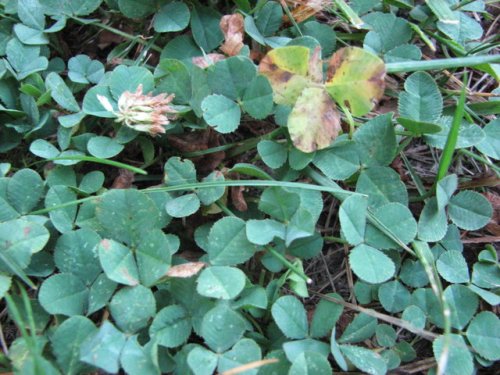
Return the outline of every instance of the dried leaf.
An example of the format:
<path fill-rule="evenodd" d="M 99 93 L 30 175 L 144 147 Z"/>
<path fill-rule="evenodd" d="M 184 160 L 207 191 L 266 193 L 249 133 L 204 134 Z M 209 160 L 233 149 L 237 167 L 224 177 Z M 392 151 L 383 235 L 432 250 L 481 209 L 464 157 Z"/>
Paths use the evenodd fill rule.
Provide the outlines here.
<path fill-rule="evenodd" d="M 207 263 L 201 262 L 190 262 L 184 264 L 173 266 L 168 270 L 167 275 L 168 277 L 179 278 L 188 278 L 193 276 L 197 274 Z"/>
<path fill-rule="evenodd" d="M 174 135 L 168 135 L 167 138 L 171 146 L 177 149 L 183 153 L 187 153 L 196 151 L 205 150 L 208 148 L 210 133 L 209 129 L 189 133 L 185 133 Z"/>
<path fill-rule="evenodd" d="M 224 35 L 225 40 L 223 44 L 220 49 L 226 54 L 230 56 L 234 56 L 238 54 L 243 47 L 244 29 L 244 19 L 242 15 L 238 13 L 235 14 L 223 16 L 220 22 L 220 27 Z"/>
<path fill-rule="evenodd" d="M 134 173 L 128 170 L 123 169 L 119 169 L 119 174 L 115 179 L 111 187 L 113 189 L 127 189 L 131 187 L 134 181 Z"/>
<path fill-rule="evenodd" d="M 248 208 L 247 204 L 243 195 L 243 192 L 245 188 L 242 186 L 231 187 L 231 198 L 233 205 L 238 211 L 242 212 L 247 210 Z"/>
<path fill-rule="evenodd" d="M 204 56 L 200 56 L 194 57 L 191 59 L 193 64 L 203 69 L 204 69 L 212 65 L 213 65 L 219 61 L 223 60 L 227 57 L 226 56 L 216 53 L 211 53 Z"/>
<path fill-rule="evenodd" d="M 297 23 L 303 22 L 303 21 L 312 17 L 318 13 L 323 10 L 325 3 L 328 4 L 325 0 L 299 0 L 301 1 L 293 0 L 288 0 L 285 2 L 292 4 L 294 7 L 291 12 L 293 17 Z M 280 1 L 283 3 L 283 0 Z"/>
<path fill-rule="evenodd" d="M 500 236 L 500 196 L 493 192 L 488 192 L 483 194 L 491 204 L 493 208 L 493 215 L 489 222 L 486 226 L 486 230 L 487 230 L 492 234 L 496 236 Z"/>

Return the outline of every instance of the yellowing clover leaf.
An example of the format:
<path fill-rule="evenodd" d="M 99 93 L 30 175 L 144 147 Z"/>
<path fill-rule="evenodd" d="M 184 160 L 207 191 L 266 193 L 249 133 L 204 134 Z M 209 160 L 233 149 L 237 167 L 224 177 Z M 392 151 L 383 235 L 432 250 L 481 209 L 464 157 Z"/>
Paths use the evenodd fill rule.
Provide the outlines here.
<path fill-rule="evenodd" d="M 335 99 L 337 103 L 348 106 L 352 114 L 356 116 L 361 116 L 369 112 L 383 95 L 385 84 L 384 80 L 385 76 L 385 66 L 382 60 L 378 57 L 360 48 L 354 47 L 347 47 L 339 50 L 333 55 L 329 63 L 327 76 L 326 89 L 331 96 Z"/>
<path fill-rule="evenodd" d="M 312 83 L 307 76 L 309 64 L 309 49 L 302 46 L 289 46 L 271 50 L 261 61 L 259 67 L 259 72 L 267 77 L 270 82 L 273 89 L 273 99 L 278 104 L 293 105 L 301 93 L 303 89 Z"/>
<path fill-rule="evenodd" d="M 310 87 L 303 90 L 296 103 L 289 117 L 288 124 L 288 128 L 290 135 L 295 147 L 304 152 L 312 152 L 329 146 L 332 140 L 336 138 L 341 129 L 340 124 L 340 116 L 333 101 L 322 87 Z"/>
<path fill-rule="evenodd" d="M 384 91 L 385 66 L 382 60 L 376 56 L 360 48 L 354 47 L 343 48 L 337 51 L 329 61 L 327 82 L 324 84 L 321 56 L 321 51 L 318 47 L 314 52 L 303 46 L 287 46 L 274 49 L 267 54 L 261 61 L 259 68 L 260 73 L 268 78 L 273 89 L 273 99 L 276 103 L 294 106 L 288 120 L 288 127 L 290 135 L 295 147 L 304 152 L 311 152 L 328 147 L 340 132 L 340 116 L 331 97 L 344 108 L 349 108 L 353 115 L 361 116 L 369 112 L 381 97 Z"/>

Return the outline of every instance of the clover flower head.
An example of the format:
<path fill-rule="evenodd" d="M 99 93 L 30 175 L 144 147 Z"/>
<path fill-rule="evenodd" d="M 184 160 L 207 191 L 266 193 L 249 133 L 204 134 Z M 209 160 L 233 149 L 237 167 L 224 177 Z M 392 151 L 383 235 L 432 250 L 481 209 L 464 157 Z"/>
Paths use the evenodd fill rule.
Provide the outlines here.
<path fill-rule="evenodd" d="M 115 122 L 120 122 L 137 131 L 147 132 L 153 136 L 160 134 L 165 133 L 165 125 L 169 124 L 171 119 L 176 119 L 177 111 L 170 106 L 170 104 L 174 98 L 174 94 L 167 95 L 165 93 L 154 96 L 151 93 L 144 95 L 142 83 L 135 92 L 124 91 L 118 101 L 118 111 L 115 111 L 107 98 L 100 95 L 96 96 L 105 109 L 115 114 L 116 118 Z"/>

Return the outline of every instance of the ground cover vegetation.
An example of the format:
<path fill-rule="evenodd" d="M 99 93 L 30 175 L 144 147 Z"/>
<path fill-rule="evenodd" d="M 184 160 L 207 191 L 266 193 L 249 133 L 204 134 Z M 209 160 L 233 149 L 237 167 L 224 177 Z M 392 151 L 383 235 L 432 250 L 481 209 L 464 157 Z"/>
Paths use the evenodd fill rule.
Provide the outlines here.
<path fill-rule="evenodd" d="M 500 134 L 498 3 L 486 0 L 350 0 L 217 0 L 209 1 L 149 0 L 0 0 L 0 292 L 1 302 L 0 365 L 3 371 L 24 374 L 126 373 L 131 374 L 327 374 L 343 372 L 464 375 L 496 372 L 500 355 L 500 322 L 498 316 L 500 273 L 496 243 L 500 237 L 498 189 Z"/>

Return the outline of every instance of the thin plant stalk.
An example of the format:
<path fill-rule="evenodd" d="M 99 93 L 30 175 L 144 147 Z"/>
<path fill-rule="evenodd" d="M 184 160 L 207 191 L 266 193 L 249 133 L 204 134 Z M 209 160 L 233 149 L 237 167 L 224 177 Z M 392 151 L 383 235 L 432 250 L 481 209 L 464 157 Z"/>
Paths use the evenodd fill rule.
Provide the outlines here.
<path fill-rule="evenodd" d="M 434 257 L 427 244 L 419 241 L 414 241 L 412 245 L 419 260 L 423 266 L 431 285 L 431 288 L 441 305 L 441 309 L 443 317 L 444 328 L 443 341 L 443 346 L 441 354 L 438 360 L 437 375 L 444 375 L 445 373 L 449 357 L 449 352 L 451 328 L 451 310 L 449 305 L 443 292 L 443 288 L 435 264 Z"/>

